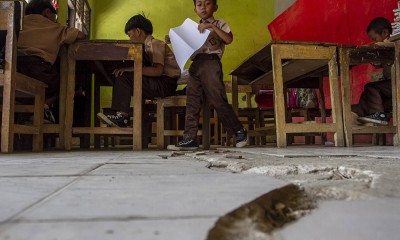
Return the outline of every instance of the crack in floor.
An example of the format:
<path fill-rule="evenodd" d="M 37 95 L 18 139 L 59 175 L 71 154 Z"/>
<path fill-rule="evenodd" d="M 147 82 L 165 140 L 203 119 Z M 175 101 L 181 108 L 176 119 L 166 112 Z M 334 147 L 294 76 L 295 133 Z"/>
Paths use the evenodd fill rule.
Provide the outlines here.
<path fill-rule="evenodd" d="M 251 162 L 256 157 L 250 153 L 236 153 L 238 152 L 222 151 L 186 152 L 185 155 L 200 161 L 206 161 L 209 169 L 234 173 L 251 174 L 260 174 L 292 182 L 292 184 L 282 188 L 274 190 L 256 199 L 221 217 L 210 231 L 207 240 L 211 240 L 272 239 L 271 233 L 282 228 L 288 223 L 295 221 L 308 214 L 317 207 L 319 202 L 329 200 L 352 200 L 367 199 L 372 198 L 361 191 L 357 192 L 353 189 L 339 188 L 333 184 L 342 183 L 346 186 L 350 184 L 356 189 L 363 190 L 372 188 L 375 181 L 381 176 L 371 171 L 339 165 L 291 164 L 280 164 L 280 162 L 259 166 L 251 166 Z M 173 152 L 169 157 L 176 157 L 177 153 Z M 317 159 L 325 159 L 336 158 L 332 157 L 322 157 Z M 355 157 L 350 155 L 348 159 Z"/>

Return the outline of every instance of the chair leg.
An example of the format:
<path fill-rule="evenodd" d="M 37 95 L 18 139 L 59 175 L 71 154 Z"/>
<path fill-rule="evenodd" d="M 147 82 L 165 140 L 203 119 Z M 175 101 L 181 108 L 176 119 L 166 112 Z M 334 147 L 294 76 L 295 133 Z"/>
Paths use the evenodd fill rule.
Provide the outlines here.
<path fill-rule="evenodd" d="M 322 76 L 319 80 L 319 91 L 320 107 L 320 111 L 321 115 L 322 123 L 326 123 L 326 110 L 325 103 L 324 86 L 323 78 Z M 327 142 L 327 133 L 322 133 L 321 138 L 321 144 L 324 145 L 325 145 L 325 142 Z"/>
<path fill-rule="evenodd" d="M 94 114 L 100 113 L 100 85 L 99 80 L 100 82 L 100 77 L 97 75 L 95 75 L 94 86 Z M 101 148 L 101 140 L 102 136 L 97 134 L 94 134 L 94 148 L 99 149 L 97 148 Z M 95 127 L 99 127 L 100 125 L 100 121 L 97 117 L 96 114 L 94 117 L 94 125 Z M 106 139 L 106 137 L 103 138 Z"/>
<path fill-rule="evenodd" d="M 44 108 L 44 100 L 45 92 L 43 89 L 42 94 L 35 95 L 34 112 L 34 119 L 33 123 L 34 127 L 38 129 L 38 134 L 33 135 L 32 149 L 34 152 L 38 152 L 43 151 L 43 128 Z"/>
<path fill-rule="evenodd" d="M 203 133 L 202 137 L 202 141 L 203 149 L 205 150 L 209 150 L 210 148 L 210 106 L 207 100 L 205 100 L 203 104 L 203 118 L 202 133 Z"/>
<path fill-rule="evenodd" d="M 3 91 L 3 104 L 2 115 L 1 138 L 1 153 L 13 153 L 14 133 L 14 114 L 15 92 L 15 86 L 9 86 L 12 84 L 4 84 Z"/>
<path fill-rule="evenodd" d="M 221 146 L 225 146 L 223 147 L 227 146 L 226 143 L 227 143 L 226 139 L 227 141 L 227 137 L 226 132 L 225 132 L 223 127 L 222 124 L 218 123 L 218 124 L 220 127 L 220 142 Z"/>
<path fill-rule="evenodd" d="M 160 150 L 163 149 L 164 149 L 164 116 L 164 103 L 160 99 L 157 103 L 157 145 Z"/>
<path fill-rule="evenodd" d="M 259 109 L 257 108 L 255 111 L 255 129 L 260 128 L 261 126 L 261 113 Z M 260 136 L 256 136 L 255 139 L 255 144 L 258 146 L 262 145 L 261 144 L 261 138 Z M 256 133 L 257 135 L 257 132 Z"/>
<path fill-rule="evenodd" d="M 213 120 L 214 132 L 214 143 L 215 145 L 219 145 L 219 141 L 220 137 L 219 136 L 219 128 L 218 128 L 219 126 L 218 115 L 215 109 L 213 110 L 214 116 Z"/>

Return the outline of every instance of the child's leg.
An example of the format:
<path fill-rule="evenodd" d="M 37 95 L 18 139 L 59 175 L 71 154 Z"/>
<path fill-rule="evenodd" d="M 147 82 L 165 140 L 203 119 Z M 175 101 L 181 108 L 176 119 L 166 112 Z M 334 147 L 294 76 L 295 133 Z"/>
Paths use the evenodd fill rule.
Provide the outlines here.
<path fill-rule="evenodd" d="M 133 95 L 133 76 L 134 75 L 125 73 L 121 76 L 117 78 L 116 78 L 113 86 L 112 105 L 112 110 L 116 111 L 117 112 L 121 112 L 127 114 L 129 113 L 130 109 L 131 96 Z"/>
<path fill-rule="evenodd" d="M 377 82 L 372 82 L 365 85 L 364 90 L 360 98 L 359 107 L 360 107 L 362 116 L 367 116 L 374 113 L 381 112 L 385 112 L 384 103 L 384 98 L 392 98 L 392 90 L 391 81 L 387 80 Z"/>
<path fill-rule="evenodd" d="M 200 113 L 203 101 L 203 90 L 200 79 L 198 78 L 196 62 L 195 64 L 194 62 L 190 68 L 190 75 L 186 90 L 187 99 L 186 104 L 186 108 L 185 127 L 184 136 L 193 139 L 197 137 L 199 118 Z"/>
<path fill-rule="evenodd" d="M 223 81 L 222 65 L 219 60 L 205 60 L 201 65 L 203 66 L 199 72 L 201 78 L 201 82 L 206 96 L 210 102 L 215 108 L 222 123 L 224 127 L 229 134 L 234 134 L 239 131 L 243 129 L 243 127 L 230 104 L 229 104 L 227 99 L 225 87 Z"/>
<path fill-rule="evenodd" d="M 131 96 L 133 95 L 133 73 L 125 73 L 116 79 L 113 86 L 112 109 L 117 112 L 129 113 L 130 109 Z M 165 97 L 173 95 L 176 89 L 177 85 L 177 80 L 164 76 L 156 78 L 144 77 L 143 75 L 142 94 L 143 99 L 153 99 L 159 97 Z"/>
<path fill-rule="evenodd" d="M 44 83 L 48 85 L 45 91 L 45 104 L 50 106 L 57 101 L 59 97 L 60 83 L 60 76 L 57 70 L 49 63 L 44 61 L 40 57 L 32 56 L 26 56 L 22 57 L 18 57 L 18 62 L 17 64 L 18 68 L 18 72 L 28 76 Z"/>

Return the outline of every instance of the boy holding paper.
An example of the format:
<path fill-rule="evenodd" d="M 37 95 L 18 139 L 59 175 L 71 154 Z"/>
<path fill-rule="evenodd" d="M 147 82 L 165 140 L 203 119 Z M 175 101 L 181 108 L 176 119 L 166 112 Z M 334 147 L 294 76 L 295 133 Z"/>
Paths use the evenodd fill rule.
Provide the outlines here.
<path fill-rule="evenodd" d="M 227 23 L 221 19 L 216 20 L 213 16 L 218 9 L 217 0 L 194 0 L 196 14 L 201 18 L 198 30 L 202 33 L 207 29 L 211 31 L 209 36 L 204 45 L 191 56 L 192 64 L 189 70 L 189 79 L 186 91 L 187 96 L 186 117 L 185 124 L 184 139 L 175 145 L 175 150 L 196 150 L 198 147 L 197 138 L 199 115 L 203 101 L 203 97 L 207 97 L 209 101 L 215 108 L 222 122 L 228 133 L 236 135 L 236 147 L 244 147 L 247 143 L 247 133 L 229 104 L 226 95 L 225 87 L 223 81 L 223 76 L 221 60 L 226 45 L 230 44 L 233 40 L 233 36 Z"/>

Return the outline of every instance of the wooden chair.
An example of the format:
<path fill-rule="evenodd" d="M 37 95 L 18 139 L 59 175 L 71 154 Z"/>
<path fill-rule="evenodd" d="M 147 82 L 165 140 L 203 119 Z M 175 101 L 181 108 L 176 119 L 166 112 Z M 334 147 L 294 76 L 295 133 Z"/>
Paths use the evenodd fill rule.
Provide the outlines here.
<path fill-rule="evenodd" d="M 179 130 L 179 125 L 183 126 L 184 128 L 184 124 L 179 124 L 179 120 L 177 120 L 177 114 L 181 114 L 181 116 L 184 116 L 184 110 L 186 106 L 186 96 L 173 96 L 157 100 L 157 145 L 159 149 L 165 149 L 170 142 L 168 138 L 175 137 L 183 137 L 183 130 Z M 207 101 L 203 104 L 202 114 L 200 119 L 200 123 L 202 126 L 202 128 L 197 135 L 202 136 L 202 147 L 206 150 L 210 149 L 210 135 L 211 125 L 214 125 L 214 137 L 216 143 L 218 138 L 218 118 L 214 110 L 214 115 L 215 116 L 211 117 L 211 109 L 212 109 Z M 178 85 L 186 85 L 187 83 L 186 79 L 181 79 L 178 81 Z M 177 108 L 179 108 L 183 111 L 179 112 L 176 112 Z M 184 123 L 184 118 L 180 123 Z M 176 128 L 173 130 L 169 129 L 171 128 Z M 172 111 L 173 108 L 176 111 Z M 217 135 L 215 135 L 216 131 Z"/>
<path fill-rule="evenodd" d="M 261 140 L 265 137 L 257 133 L 256 129 L 261 127 L 260 116 L 260 109 L 252 107 L 252 100 L 253 92 L 251 86 L 245 85 L 238 85 L 238 93 L 245 94 L 246 102 L 246 108 L 233 108 L 239 118 L 241 122 L 246 128 L 248 132 L 249 140 L 249 145 L 261 145 Z M 221 124 L 221 134 L 220 132 L 221 140 L 221 146 L 231 146 L 231 140 L 235 137 L 228 134 L 225 130 Z M 225 82 L 226 93 L 232 93 L 232 89 L 233 87 L 231 82 Z"/>
<path fill-rule="evenodd" d="M 274 119 L 274 108 L 268 108 L 262 109 L 252 106 L 252 96 L 254 91 L 251 85 L 237 85 L 237 92 L 241 94 L 246 94 L 246 108 L 239 108 L 236 103 L 234 109 L 242 123 L 247 127 L 249 139 L 249 145 L 264 145 L 268 142 L 266 136 L 272 142 L 276 140 L 276 129 Z M 323 89 L 323 77 L 315 77 L 307 79 L 306 81 L 300 83 L 296 82 L 285 85 L 285 91 L 286 93 L 288 88 L 304 88 L 319 89 L 320 109 L 296 109 L 292 110 L 288 109 L 286 118 L 288 122 L 292 121 L 293 117 L 302 117 L 304 122 L 315 121 L 315 117 L 321 117 L 322 123 L 326 123 L 327 111 L 325 108 L 324 94 Z M 294 143 L 294 136 L 305 136 L 305 144 L 315 144 L 315 136 L 320 136 L 322 145 L 326 142 L 326 133 L 303 133 L 299 134 L 288 134 L 288 144 Z M 224 146 L 230 146 L 230 136 L 223 132 L 221 134 L 221 144 Z M 232 82 L 226 82 L 226 89 L 228 93 L 232 93 L 233 86 Z M 238 94 L 233 94 L 233 97 L 238 98 Z"/>
<path fill-rule="evenodd" d="M 14 133 L 33 135 L 33 140 L 32 147 L 33 151 L 43 151 L 43 126 L 44 104 L 45 92 L 46 84 L 16 72 L 16 61 L 17 57 L 16 50 L 16 45 L 17 41 L 16 37 L 14 16 L 17 4 L 23 5 L 22 1 L 18 3 L 10 1 L 0 1 L 0 30 L 7 31 L 5 48 L 6 46 L 5 62 L 4 71 L 0 75 L 0 85 L 3 88 L 2 95 L 3 104 L 2 109 L 1 148 L 1 152 L 6 153 L 13 153 Z M 33 126 L 14 124 L 14 112 L 34 112 Z M 34 98 L 34 106 L 27 106 L 15 105 L 15 98 L 20 96 L 25 97 L 28 95 Z"/>

